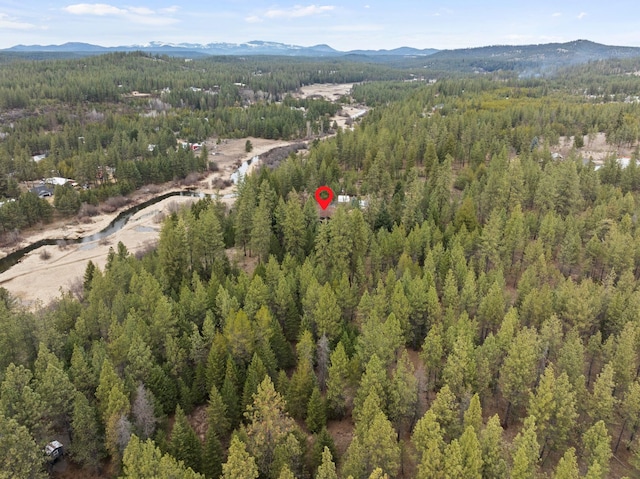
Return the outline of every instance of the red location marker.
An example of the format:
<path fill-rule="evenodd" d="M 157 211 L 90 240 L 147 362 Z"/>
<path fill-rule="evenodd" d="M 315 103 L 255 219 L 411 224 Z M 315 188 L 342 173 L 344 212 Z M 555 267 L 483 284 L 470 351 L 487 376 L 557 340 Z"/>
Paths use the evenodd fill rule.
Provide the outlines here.
<path fill-rule="evenodd" d="M 323 210 L 327 210 L 326 209 L 329 205 L 333 199 L 334 195 L 333 191 L 327 186 L 321 186 L 316 190 L 315 194 L 315 198 L 318 203 Z"/>

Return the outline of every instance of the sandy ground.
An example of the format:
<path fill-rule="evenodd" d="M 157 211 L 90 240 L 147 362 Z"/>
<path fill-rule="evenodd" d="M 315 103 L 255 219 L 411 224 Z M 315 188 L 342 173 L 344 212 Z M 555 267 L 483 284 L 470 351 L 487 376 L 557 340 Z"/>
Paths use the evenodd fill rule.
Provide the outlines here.
<path fill-rule="evenodd" d="M 312 96 L 321 96 L 329 101 L 336 101 L 345 95 L 349 95 L 354 84 L 316 84 L 302 87 L 300 91 L 292 95 L 296 98 L 306 98 Z M 340 128 L 346 128 L 346 123 L 349 118 L 357 118 L 367 111 L 366 107 L 359 105 L 345 105 L 334 119 Z"/>
<path fill-rule="evenodd" d="M 45 305 L 78 284 L 81 280 L 89 260 L 101 268 L 105 266 L 108 249 L 122 242 L 132 254 L 151 247 L 157 243 L 161 226 L 161 218 L 173 208 L 196 201 L 196 198 L 175 196 L 164 200 L 136 213 L 123 228 L 105 240 L 82 244 L 72 244 L 63 248 L 56 246 L 46 246 L 33 251 L 22 258 L 21 262 L 0 275 L 0 284 L 24 304 L 30 307 Z M 249 154 L 245 152 L 246 139 L 223 140 L 219 145 L 215 138 L 206 141 L 210 161 L 215 161 L 219 168 L 217 172 L 212 173 L 197 186 L 198 191 L 210 194 L 218 194 L 228 204 L 233 203 L 234 185 L 221 190 L 212 188 L 216 180 L 227 180 L 242 162 L 277 147 L 289 145 L 293 142 L 249 138 L 254 148 Z M 83 224 L 74 219 L 25 232 L 21 244 L 11 248 L 0 248 L 0 258 L 13 251 L 44 238 L 62 238 L 73 239 L 87 236 L 102 230 L 118 215 L 119 211 L 111 214 L 104 214 L 94 217 L 90 224 Z M 339 85 L 315 85 L 303 88 L 299 96 L 322 95 L 329 100 L 333 101 L 350 92 L 353 84 Z M 349 114 L 355 116 L 366 109 L 355 105 L 344 109 L 342 115 L 334 118 L 340 126 L 344 126 Z M 133 195 L 133 202 L 126 209 L 160 194 L 147 192 L 144 187 Z M 163 192 L 183 189 L 175 185 L 169 184 L 163 186 Z M 50 256 L 45 260 L 43 250 Z"/>
<path fill-rule="evenodd" d="M 606 142 L 606 137 L 605 133 L 599 133 L 590 140 L 588 136 L 584 136 L 584 146 L 578 150 L 583 159 L 587 159 L 591 158 L 596 165 L 603 164 L 605 159 L 613 155 L 617 157 L 631 157 L 635 148 L 624 146 L 611 145 Z M 551 148 L 552 153 L 561 153 L 565 158 L 568 157 L 573 147 L 574 137 L 560 137 L 558 145 Z"/>
<path fill-rule="evenodd" d="M 175 196 L 166 199 L 136 213 L 122 229 L 110 236 L 105 240 L 82 244 L 72 244 L 65 247 L 46 246 L 33 251 L 24 257 L 21 262 L 0 275 L 0 284 L 24 304 L 31 307 L 45 305 L 70 289 L 81 280 L 89 259 L 102 269 L 106 263 L 106 257 L 110 247 L 116 247 L 119 241 L 132 253 L 152 247 L 157 243 L 161 226 L 161 218 L 168 212 L 180 205 L 188 204 L 197 200 L 196 198 Z M 244 152 L 246 139 L 238 140 L 227 140 L 216 146 L 214 139 L 207 142 L 211 160 L 216 161 L 220 169 L 202 181 L 197 191 L 212 194 L 228 195 L 234 192 L 234 186 L 221 190 L 211 189 L 211 182 L 217 178 L 228 179 L 242 161 L 264 153 L 270 149 L 288 144 L 288 142 L 250 138 L 254 147 L 251 153 Z M 96 216 L 91 224 L 81 224 L 75 219 L 53 228 L 48 228 L 25 235 L 22 247 L 44 238 L 74 238 L 87 236 L 102 230 L 117 216 L 117 213 Z M 142 192 L 136 195 L 134 204 L 142 202 L 155 195 Z M 182 189 L 167 185 L 165 192 Z M 43 259 L 44 250 L 49 255 L 49 259 Z M 2 257 L 9 253 L 9 250 L 2 250 Z M 232 198 L 224 200 L 232 203 Z"/>

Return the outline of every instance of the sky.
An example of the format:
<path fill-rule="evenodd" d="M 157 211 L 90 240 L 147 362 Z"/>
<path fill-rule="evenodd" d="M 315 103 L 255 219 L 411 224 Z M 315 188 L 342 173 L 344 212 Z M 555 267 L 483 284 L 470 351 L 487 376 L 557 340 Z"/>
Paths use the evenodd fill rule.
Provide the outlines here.
<path fill-rule="evenodd" d="M 75 0 L 0 0 L 0 49 L 20 44 L 60 44 L 68 42 L 84 42 L 107 46 L 143 44 L 151 41 L 201 43 L 227 42 L 238 43 L 259 40 L 306 46 L 325 44 L 342 51 L 361 49 L 389 49 L 405 46 L 420 48 L 452 49 L 502 44 L 514 45 L 572 41 L 578 39 L 585 39 L 610 45 L 640 46 L 640 1 L 568 0 L 540 0 L 526 3 L 509 0 L 460 0 L 454 1 L 408 0 L 339 0 L 328 0 L 317 3 L 284 0 L 271 3 L 254 0 L 169 0 L 165 1 L 133 0 L 123 2 L 106 0 L 102 3 L 80 3 Z"/>

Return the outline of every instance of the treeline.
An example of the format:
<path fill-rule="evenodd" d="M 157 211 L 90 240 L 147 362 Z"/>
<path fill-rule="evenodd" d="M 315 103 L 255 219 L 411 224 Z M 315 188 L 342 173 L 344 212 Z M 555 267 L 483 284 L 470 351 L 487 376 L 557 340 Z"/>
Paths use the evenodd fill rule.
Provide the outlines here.
<path fill-rule="evenodd" d="M 55 100 L 67 103 L 94 102 L 98 103 L 119 101 L 122 93 L 136 91 L 150 93 L 167 89 L 181 91 L 194 87 L 209 90 L 229 87 L 231 92 L 237 92 L 239 87 L 234 84 L 243 84 L 246 88 L 267 93 L 275 100 L 305 85 L 316 83 L 347 83 L 371 80 L 386 80 L 406 78 L 407 72 L 381 65 L 341 60 L 317 60 L 300 58 L 262 57 L 215 57 L 196 60 L 186 63 L 184 59 L 135 53 L 112 53 L 104 55 L 68 60 L 40 61 L 17 61 L 3 64 L 0 73 L 0 108 L 12 108 L 37 107 L 45 100 Z M 223 99 L 233 99 L 233 95 L 222 95 Z M 232 106 L 224 102 L 219 106 Z"/>
<path fill-rule="evenodd" d="M 70 431 L 69 458 L 83 467 L 125 477 L 303 478 L 444 477 L 502 478 L 634 477 L 640 465 L 640 378 L 639 324 L 640 232 L 635 221 L 640 183 L 634 161 L 624 170 L 612 158 L 598 172 L 575 153 L 563 161 L 552 159 L 547 146 L 556 124 L 564 128 L 615 121 L 619 111 L 632 116 L 639 112 L 625 105 L 593 104 L 587 99 L 534 85 L 454 81 L 409 88 L 406 97 L 373 110 L 358 128 L 314 144 L 306 156 L 291 156 L 276 169 L 263 168 L 245 180 L 232 209 L 206 199 L 167 218 L 156 250 L 138 259 L 119 244 L 102 271 L 89 262 L 80 288 L 38 313 L 25 312 L 4 293 L 0 345 L 0 421 L 17 453 L 10 458 L 15 477 L 36 476 L 38 450 L 51 438 Z M 366 207 L 333 206 L 329 221 L 320 221 L 313 193 L 321 184 L 366 201 Z M 225 253 L 229 246 L 259 261 L 254 270 L 240 269 Z M 348 444 L 331 435 L 336 422 L 351 426 Z M 193 425 L 204 405 L 206 424 Z"/>

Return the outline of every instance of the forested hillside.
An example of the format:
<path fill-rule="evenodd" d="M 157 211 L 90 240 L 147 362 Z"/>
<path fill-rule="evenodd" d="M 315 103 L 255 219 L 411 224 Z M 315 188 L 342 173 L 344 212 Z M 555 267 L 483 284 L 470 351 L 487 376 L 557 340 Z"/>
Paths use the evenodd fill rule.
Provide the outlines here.
<path fill-rule="evenodd" d="M 113 250 L 103 271 L 88 263 L 80 296 L 66 295 L 49 307 L 33 313 L 20 308 L 5 292 L 0 306 L 0 457 L 9 477 L 42 477 L 41 447 L 53 438 L 67 437 L 69 461 L 97 477 L 272 478 L 514 478 L 637 477 L 640 471 L 640 322 L 640 229 L 637 225 L 640 187 L 638 77 L 624 74 L 596 87 L 589 72 L 573 70 L 555 79 L 476 78 L 439 80 L 436 84 L 371 82 L 354 87 L 353 97 L 374 107 L 359 125 L 313 145 L 307 153 L 290 156 L 276 168 L 263 168 L 244 179 L 233 207 L 205 199 L 166 218 L 156 250 L 139 258 L 120 245 Z M 610 145 L 636 149 L 625 169 L 613 154 L 598 170 L 579 150 L 602 132 Z M 323 220 L 312 193 L 322 184 L 363 201 L 331 206 Z M 572 135 L 574 148 L 565 159 L 551 154 L 555 147 Z"/>

